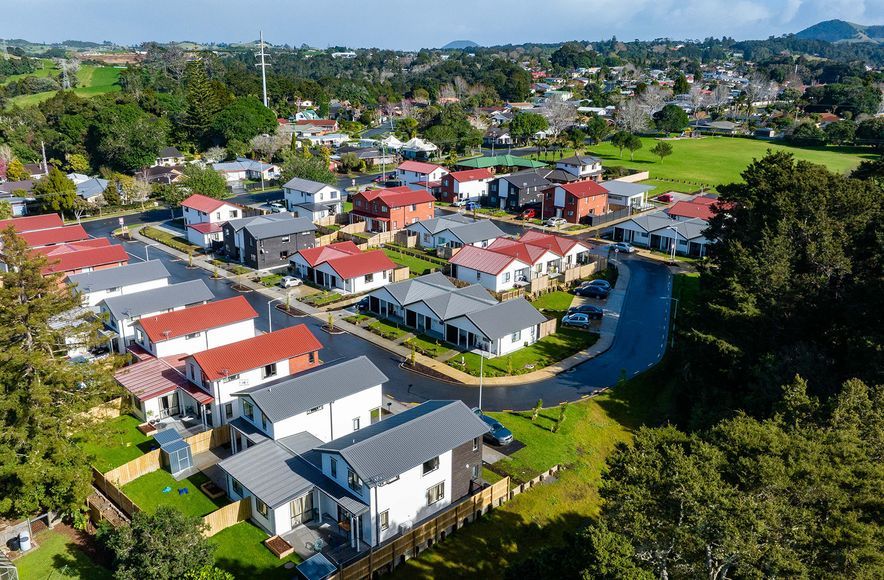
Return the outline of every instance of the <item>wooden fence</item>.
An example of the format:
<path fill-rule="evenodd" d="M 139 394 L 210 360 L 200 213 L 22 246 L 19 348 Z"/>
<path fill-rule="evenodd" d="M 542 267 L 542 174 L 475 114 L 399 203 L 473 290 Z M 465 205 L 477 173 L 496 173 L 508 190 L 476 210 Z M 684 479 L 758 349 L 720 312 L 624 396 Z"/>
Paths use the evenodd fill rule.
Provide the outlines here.
<path fill-rule="evenodd" d="M 558 320 L 556 318 L 552 318 L 547 320 L 539 325 L 538 341 L 539 340 L 556 332 L 556 328 Z"/>
<path fill-rule="evenodd" d="M 128 408 L 128 400 L 122 397 L 119 397 L 96 406 L 83 413 L 84 416 L 96 419 L 103 420 L 115 418 L 120 416 L 126 412 Z"/>
<path fill-rule="evenodd" d="M 563 273 L 564 275 L 563 280 L 567 285 L 577 280 L 588 277 L 606 268 L 607 266 L 607 258 L 600 257 L 592 262 L 567 269 Z"/>
<path fill-rule="evenodd" d="M 228 444 L 230 441 L 230 429 L 228 423 L 216 428 L 185 438 L 184 441 L 190 445 L 192 454 L 196 454 L 204 452 L 216 447 Z"/>
<path fill-rule="evenodd" d="M 125 495 L 115 482 L 101 473 L 93 467 L 92 469 L 93 481 L 93 486 L 103 493 L 117 508 L 130 519 L 136 513 L 142 510 L 129 497 Z"/>
<path fill-rule="evenodd" d="M 249 497 L 232 503 L 218 509 L 203 517 L 203 521 L 207 527 L 203 532 L 206 537 L 210 537 L 229 527 L 246 520 L 251 516 L 251 501 Z"/>
<path fill-rule="evenodd" d="M 393 277 L 392 282 L 398 282 L 403 281 L 409 279 L 410 275 L 410 269 L 407 267 L 401 267 L 393 270 Z"/>
<path fill-rule="evenodd" d="M 107 472 L 102 476 L 107 480 L 120 487 L 146 474 L 160 469 L 162 466 L 161 458 L 159 449 L 155 449 L 120 466 Z"/>

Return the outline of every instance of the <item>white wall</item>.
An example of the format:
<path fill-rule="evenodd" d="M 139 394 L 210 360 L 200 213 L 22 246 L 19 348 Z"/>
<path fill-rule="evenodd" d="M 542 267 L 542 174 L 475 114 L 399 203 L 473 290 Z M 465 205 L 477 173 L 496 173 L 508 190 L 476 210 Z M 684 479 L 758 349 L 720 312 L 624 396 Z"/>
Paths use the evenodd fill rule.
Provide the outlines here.
<path fill-rule="evenodd" d="M 499 292 L 510 289 L 514 287 L 518 277 L 516 272 L 523 269 L 528 268 L 528 265 L 518 260 L 513 260 L 503 271 L 496 275 L 477 271 L 473 269 L 458 265 L 456 270 L 458 279 L 470 283 L 477 283 L 490 290 Z"/>
<path fill-rule="evenodd" d="M 340 201 L 342 196 L 339 190 L 331 186 L 326 186 L 314 194 L 291 188 L 284 188 L 284 196 L 288 210 L 293 212 L 293 206 L 302 203 L 318 203 L 334 201 Z"/>
<path fill-rule="evenodd" d="M 168 277 L 165 277 L 157 279 L 109 289 L 92 292 L 82 292 L 83 306 L 97 306 L 103 300 L 111 297 L 125 295 L 152 289 L 168 285 Z"/>
<path fill-rule="evenodd" d="M 457 195 L 458 199 L 463 200 L 478 200 L 482 197 L 486 196 L 488 192 L 488 180 L 471 180 L 473 181 L 460 182 L 454 181 L 454 191 Z"/>
<path fill-rule="evenodd" d="M 208 214 L 188 207 L 183 207 L 183 214 L 186 225 L 209 222 L 210 223 L 217 223 L 239 218 L 243 217 L 238 207 L 228 204 L 224 204 L 214 211 Z"/>
<path fill-rule="evenodd" d="M 336 277 L 336 286 L 334 287 L 347 293 L 361 293 L 379 288 L 388 284 L 392 277 L 392 270 L 386 270 L 373 273 L 372 281 L 367 282 L 364 275 L 349 279 L 342 279 L 338 273 L 327 263 L 321 263 L 314 269 Z M 306 262 L 302 260 L 300 256 L 296 256 L 295 263 L 306 269 Z M 300 273 L 307 270 L 301 270 L 298 275 L 304 275 Z"/>
<path fill-rule="evenodd" d="M 495 346 L 495 354 L 499 356 L 507 354 L 523 348 L 526 342 L 530 345 L 536 342 L 537 330 L 536 326 L 532 326 L 522 330 L 519 334 L 519 338 L 513 340 L 513 335 L 508 335 L 497 340 Z"/>
<path fill-rule="evenodd" d="M 344 436 L 354 431 L 353 419 L 359 417 L 361 429 L 371 424 L 371 411 L 382 407 L 382 387 L 378 385 L 363 390 L 336 401 L 330 401 L 323 405 L 323 408 L 312 413 L 305 412 L 272 424 L 272 438 L 278 439 L 306 431 L 325 442 Z"/>
<path fill-rule="evenodd" d="M 185 336 L 180 336 L 169 340 L 161 341 L 151 346 L 145 332 L 140 345 L 157 357 L 162 357 L 183 354 L 191 354 L 219 346 L 250 338 L 255 336 L 254 320 L 250 319 L 200 332 L 192 338 Z"/>

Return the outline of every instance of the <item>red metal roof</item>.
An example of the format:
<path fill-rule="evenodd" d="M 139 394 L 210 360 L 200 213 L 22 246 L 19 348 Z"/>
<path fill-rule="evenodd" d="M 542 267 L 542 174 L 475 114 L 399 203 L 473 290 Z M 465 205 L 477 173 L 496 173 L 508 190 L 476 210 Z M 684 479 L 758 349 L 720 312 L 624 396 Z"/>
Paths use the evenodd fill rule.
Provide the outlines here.
<path fill-rule="evenodd" d="M 205 213 L 210 213 L 227 204 L 227 202 L 200 194 L 193 194 L 181 203 L 181 207 L 187 207 Z"/>
<path fill-rule="evenodd" d="M 443 167 L 435 164 L 414 161 L 408 160 L 410 161 L 405 161 L 400 164 L 397 169 L 407 171 L 424 174 L 428 174 Z"/>
<path fill-rule="evenodd" d="M 109 245 L 102 247 L 95 247 L 63 252 L 56 254 L 48 254 L 49 265 L 44 269 L 44 273 L 55 272 L 69 272 L 113 264 L 124 265 L 128 263 L 128 255 L 123 247 L 119 245 Z M 45 249 L 57 248 L 59 246 L 50 246 Z"/>
<path fill-rule="evenodd" d="M 353 255 L 362 253 L 353 241 L 345 241 L 322 246 L 300 250 L 299 253 L 311 267 L 315 266 L 330 259 L 347 255 Z"/>
<path fill-rule="evenodd" d="M 328 265 L 332 268 L 340 275 L 342 279 L 350 279 L 367 274 L 391 270 L 396 268 L 396 264 L 381 250 L 374 250 L 354 255 L 348 255 L 327 260 Z"/>
<path fill-rule="evenodd" d="M 592 180 L 587 180 L 558 185 L 567 192 L 578 198 L 584 198 L 602 195 L 607 195 L 608 191 L 598 183 Z"/>
<path fill-rule="evenodd" d="M 232 298 L 201 304 L 151 317 L 142 318 L 138 322 L 152 342 L 160 342 L 188 334 L 228 325 L 238 322 L 256 318 L 258 314 L 243 296 L 237 296 Z"/>
<path fill-rule="evenodd" d="M 448 173 L 450 174 L 448 175 L 459 182 L 474 181 L 484 179 L 489 179 L 493 178 L 493 174 L 486 168 L 482 169 L 473 169 Z"/>
<path fill-rule="evenodd" d="M 106 238 L 92 238 L 90 239 L 74 242 L 58 244 L 51 246 L 46 246 L 32 249 L 32 251 L 48 256 L 55 256 L 79 251 L 87 249 L 106 247 L 111 246 L 110 241 Z"/>
<path fill-rule="evenodd" d="M 467 268 L 490 274 L 496 275 L 503 271 L 507 266 L 517 259 L 515 256 L 497 252 L 481 248 L 475 246 L 467 245 L 462 248 L 450 259 L 450 263 Z"/>
<path fill-rule="evenodd" d="M 333 127 L 337 124 L 335 120 L 323 119 L 307 119 L 305 120 L 298 120 L 295 122 L 297 126 L 302 126 Z"/>
<path fill-rule="evenodd" d="M 4 229 L 12 225 L 17 233 L 21 233 L 47 229 L 62 227 L 64 224 L 59 214 L 46 214 L 44 215 L 27 216 L 9 219 L 0 220 L 0 229 Z"/>
<path fill-rule="evenodd" d="M 20 235 L 30 247 L 38 247 L 62 243 L 82 241 L 88 239 L 89 236 L 81 225 L 71 225 L 62 227 L 33 231 L 22 233 Z"/>
<path fill-rule="evenodd" d="M 202 223 L 192 224 L 188 225 L 188 227 L 193 229 L 198 232 L 205 235 L 206 234 L 218 233 L 223 231 L 222 227 L 219 223 L 215 222 L 200 222 Z"/>
<path fill-rule="evenodd" d="M 323 346 L 304 323 L 294 326 L 194 354 L 192 357 L 202 370 L 203 376 L 207 381 L 212 381 L 253 369 L 257 369 L 270 364 L 320 350 Z"/>
<path fill-rule="evenodd" d="M 362 195 L 366 201 L 371 201 L 378 198 L 391 208 L 401 207 L 407 205 L 429 202 L 434 202 L 435 198 L 427 190 L 413 190 L 405 186 L 400 186 L 395 188 L 372 190 L 367 190 L 356 195 Z"/>
<path fill-rule="evenodd" d="M 140 401 L 146 401 L 173 392 L 189 383 L 185 376 L 163 359 L 151 358 L 123 368 L 114 373 L 114 377 L 117 381 L 121 385 Z"/>
<path fill-rule="evenodd" d="M 561 256 L 563 256 L 578 244 L 589 250 L 590 248 L 576 239 L 544 233 L 535 230 L 531 230 L 522 235 L 518 241 L 528 244 L 545 248 Z"/>
<path fill-rule="evenodd" d="M 671 216 L 675 216 L 691 218 L 696 218 L 707 221 L 713 217 L 714 213 L 714 204 L 701 203 L 697 203 L 693 201 L 678 201 L 666 211 Z"/>
<path fill-rule="evenodd" d="M 487 249 L 497 253 L 503 254 L 517 258 L 525 263 L 533 265 L 545 254 L 546 250 L 542 247 L 525 244 L 518 241 L 505 238 L 499 238 L 489 245 Z"/>

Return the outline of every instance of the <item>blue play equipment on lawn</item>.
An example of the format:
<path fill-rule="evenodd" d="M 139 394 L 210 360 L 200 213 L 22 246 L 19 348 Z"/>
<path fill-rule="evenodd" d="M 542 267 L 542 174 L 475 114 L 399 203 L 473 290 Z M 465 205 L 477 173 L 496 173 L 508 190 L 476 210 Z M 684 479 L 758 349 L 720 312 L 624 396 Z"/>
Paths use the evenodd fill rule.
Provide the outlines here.
<path fill-rule="evenodd" d="M 187 495 L 189 492 L 189 488 L 185 487 L 186 488 L 178 488 L 178 490 L 179 496 L 183 495 Z"/>

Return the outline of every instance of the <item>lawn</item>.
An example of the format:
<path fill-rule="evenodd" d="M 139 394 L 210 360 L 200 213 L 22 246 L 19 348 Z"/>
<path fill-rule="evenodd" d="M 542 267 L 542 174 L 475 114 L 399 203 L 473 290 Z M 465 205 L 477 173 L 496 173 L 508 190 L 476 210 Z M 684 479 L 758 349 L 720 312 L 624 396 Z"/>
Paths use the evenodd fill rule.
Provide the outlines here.
<path fill-rule="evenodd" d="M 665 193 L 672 191 L 691 194 L 700 191 L 698 187 L 681 181 L 677 181 L 658 179 L 648 179 L 639 183 L 643 185 L 653 186 L 656 188 L 648 192 L 648 196 L 652 198 Z"/>
<path fill-rule="evenodd" d="M 394 249 L 385 248 L 383 251 L 390 259 L 398 265 L 408 267 L 412 275 L 423 275 L 440 268 L 438 264 L 407 254 L 398 251 Z"/>
<path fill-rule="evenodd" d="M 201 252 L 203 249 L 199 246 L 191 243 L 184 237 L 174 235 L 164 230 L 150 226 L 145 226 L 140 231 L 141 235 L 186 254 Z"/>
<path fill-rule="evenodd" d="M 117 92 L 121 90 L 119 83 L 120 69 L 114 67 L 82 65 L 77 73 L 78 81 L 78 86 L 74 89 L 74 93 L 82 97 L 89 97 L 112 92 Z M 36 105 L 52 97 L 57 91 L 47 91 L 38 93 L 13 97 L 9 99 L 9 106 L 14 104 L 23 107 Z M 48 76 L 48 72 L 39 74 L 34 73 L 35 76 Z"/>
<path fill-rule="evenodd" d="M 372 332 L 390 340 L 396 340 L 410 333 L 410 330 L 400 328 L 396 325 L 383 320 L 378 320 L 365 327 Z"/>
<path fill-rule="evenodd" d="M 15 561 L 20 580 L 69 579 L 77 579 L 81 578 L 101 580 L 113 578 L 111 572 L 88 557 L 74 541 L 68 535 L 56 530 L 45 530 L 36 536 L 34 540 L 38 547 Z"/>
<path fill-rule="evenodd" d="M 560 312 L 567 311 L 573 300 L 574 296 L 568 292 L 560 291 L 555 291 L 540 296 L 530 303 L 538 310 L 546 310 Z"/>
<path fill-rule="evenodd" d="M 443 354 L 451 350 L 452 346 L 448 345 L 442 341 L 434 339 L 430 337 L 418 335 L 412 338 L 407 341 L 407 345 L 414 345 L 416 351 L 427 356 L 434 358 Z"/>
<path fill-rule="evenodd" d="M 287 570 L 283 567 L 286 562 L 300 563 L 300 558 L 295 554 L 281 560 L 274 555 L 262 542 L 268 537 L 266 533 L 247 521 L 239 523 L 224 530 L 213 536 L 210 540 L 216 547 L 215 557 L 216 565 L 230 572 L 237 578 L 253 578 L 284 579 L 293 578 L 297 573 L 293 570 Z"/>
<path fill-rule="evenodd" d="M 92 464 L 103 473 L 120 466 L 142 455 L 156 446 L 152 437 L 144 435 L 137 428 L 141 421 L 130 415 L 123 415 L 119 417 L 94 425 L 89 431 L 79 434 L 75 437 L 80 446 L 92 457 Z"/>
<path fill-rule="evenodd" d="M 145 511 L 152 512 L 161 505 L 173 506 L 186 514 L 196 516 L 204 516 L 229 503 L 226 498 L 211 499 L 200 490 L 199 486 L 209 480 L 203 473 L 197 473 L 189 478 L 177 482 L 166 469 L 160 469 L 146 474 L 123 486 L 122 491 L 141 508 Z M 188 488 L 188 493 L 183 495 L 178 494 L 178 488 Z M 162 490 L 167 487 L 171 487 L 171 491 L 165 494 Z"/>

